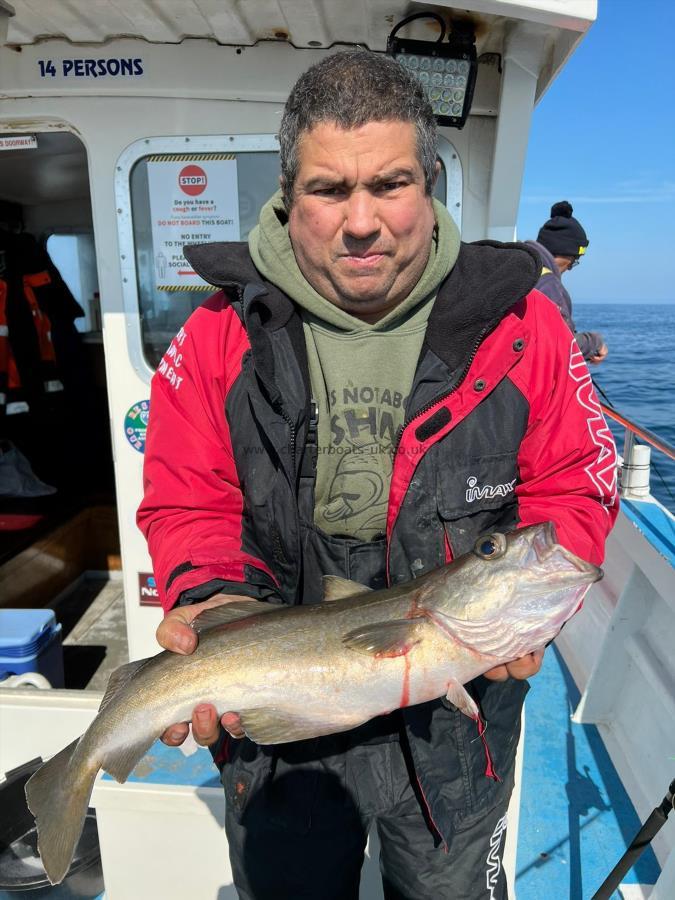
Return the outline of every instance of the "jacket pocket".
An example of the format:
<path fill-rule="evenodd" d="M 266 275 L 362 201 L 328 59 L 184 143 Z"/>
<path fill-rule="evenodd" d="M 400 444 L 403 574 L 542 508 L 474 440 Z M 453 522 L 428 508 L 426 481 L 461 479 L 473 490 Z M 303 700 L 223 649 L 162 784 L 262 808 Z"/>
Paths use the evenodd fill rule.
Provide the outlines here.
<path fill-rule="evenodd" d="M 515 488 L 517 481 L 517 450 L 503 453 L 470 458 L 446 468 L 440 468 L 437 473 L 436 496 L 438 513 L 444 527 L 447 540 L 455 558 L 471 550 L 477 538 L 488 531 L 511 531 L 517 525 L 517 504 L 515 496 Z"/>

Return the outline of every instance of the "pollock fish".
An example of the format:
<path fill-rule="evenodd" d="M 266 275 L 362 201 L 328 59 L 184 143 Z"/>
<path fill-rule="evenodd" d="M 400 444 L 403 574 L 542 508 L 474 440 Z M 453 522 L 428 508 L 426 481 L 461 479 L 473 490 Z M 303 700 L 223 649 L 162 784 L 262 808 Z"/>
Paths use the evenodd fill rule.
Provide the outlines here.
<path fill-rule="evenodd" d="M 170 724 L 189 720 L 197 703 L 212 703 L 219 712 L 238 711 L 247 737 L 260 744 L 284 743 L 347 730 L 392 710 L 444 697 L 474 719 L 480 716 L 475 701 L 462 685 L 488 670 L 547 645 L 579 607 L 589 585 L 603 576 L 601 570 L 557 544 L 552 524 L 546 523 L 505 534 L 495 533 L 479 538 L 472 552 L 413 581 L 376 591 L 334 576 L 325 576 L 323 604 L 291 607 L 244 600 L 209 609 L 193 621 L 200 640 L 194 653 L 188 656 L 167 652 L 122 666 L 112 674 L 98 714 L 83 736 L 46 762 L 26 783 L 27 802 L 37 822 L 39 853 L 50 881 L 57 884 L 66 876 L 81 831 L 94 782 L 100 768 L 123 783 L 148 749 Z"/>

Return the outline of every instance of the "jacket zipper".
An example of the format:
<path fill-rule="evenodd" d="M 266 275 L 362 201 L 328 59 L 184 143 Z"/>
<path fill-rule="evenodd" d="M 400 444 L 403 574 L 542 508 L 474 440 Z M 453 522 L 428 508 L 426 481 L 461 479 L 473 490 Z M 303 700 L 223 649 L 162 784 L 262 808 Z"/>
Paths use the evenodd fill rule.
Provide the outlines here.
<path fill-rule="evenodd" d="M 398 428 L 396 445 L 394 451 L 394 457 L 398 450 L 403 433 L 410 423 L 426 413 L 439 403 L 445 400 L 455 392 L 465 379 L 478 351 L 480 345 L 491 328 L 486 326 L 480 333 L 475 342 L 468 358 L 462 371 L 451 388 L 428 403 L 410 417 L 405 419 L 403 425 Z"/>
<path fill-rule="evenodd" d="M 483 328 L 476 339 L 462 371 L 449 390 L 438 396 L 419 410 L 413 415 L 405 419 L 403 424 L 398 429 L 395 447 L 392 458 L 395 460 L 403 434 L 408 425 L 417 418 L 423 415 L 439 403 L 446 399 L 454 393 L 462 383 L 468 372 L 482 342 L 487 334 L 494 326 L 490 325 Z M 390 543 L 387 539 L 386 562 L 386 574 L 387 584 L 390 585 L 389 561 Z M 447 546 L 452 554 L 452 548 L 449 543 L 446 532 Z"/>
<path fill-rule="evenodd" d="M 294 422 L 286 412 L 281 403 L 278 408 L 279 413 L 287 424 L 289 429 L 289 436 L 291 459 L 291 468 L 295 478 L 297 477 L 296 468 L 296 428 Z"/>

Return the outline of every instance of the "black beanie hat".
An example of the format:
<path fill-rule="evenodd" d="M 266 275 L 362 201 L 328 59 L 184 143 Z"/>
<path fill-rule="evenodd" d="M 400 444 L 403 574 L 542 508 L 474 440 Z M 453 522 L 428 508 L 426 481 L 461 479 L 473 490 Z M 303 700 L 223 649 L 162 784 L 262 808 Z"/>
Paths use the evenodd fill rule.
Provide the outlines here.
<path fill-rule="evenodd" d="M 562 256 L 577 257 L 584 254 L 589 243 L 587 236 L 582 226 L 572 215 L 573 209 L 570 203 L 562 200 L 551 207 L 551 218 L 541 227 L 536 240 L 545 247 L 554 256 Z"/>

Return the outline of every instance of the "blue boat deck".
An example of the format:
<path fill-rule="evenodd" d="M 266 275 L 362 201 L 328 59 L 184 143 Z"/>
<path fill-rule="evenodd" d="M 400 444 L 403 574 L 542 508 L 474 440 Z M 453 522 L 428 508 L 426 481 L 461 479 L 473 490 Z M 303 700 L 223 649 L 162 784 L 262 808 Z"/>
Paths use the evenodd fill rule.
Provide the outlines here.
<path fill-rule="evenodd" d="M 526 723 L 515 885 L 517 900 L 541 900 L 545 898 L 581 900 L 592 897 L 629 845 L 642 824 L 639 819 L 610 759 L 597 728 L 572 722 L 571 717 L 580 699 L 578 690 L 558 651 L 549 647 L 541 672 L 532 680 L 526 704 Z M 660 873 L 660 868 L 652 849 L 648 848 L 623 880 L 624 884 L 654 885 Z"/>
<path fill-rule="evenodd" d="M 675 521 L 672 515 L 668 510 L 654 502 L 622 499 L 622 509 L 630 520 L 656 550 L 675 567 Z"/>

